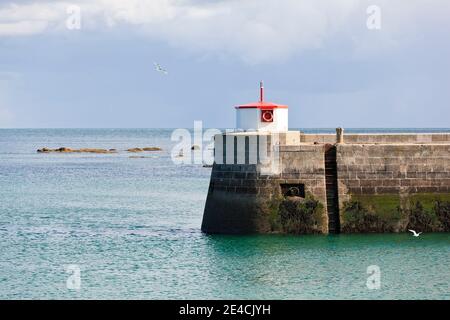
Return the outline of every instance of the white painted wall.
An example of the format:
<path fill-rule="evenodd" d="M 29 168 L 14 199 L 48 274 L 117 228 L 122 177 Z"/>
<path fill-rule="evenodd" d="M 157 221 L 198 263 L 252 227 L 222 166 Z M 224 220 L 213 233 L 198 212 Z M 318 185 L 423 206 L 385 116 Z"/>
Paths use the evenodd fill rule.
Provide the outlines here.
<path fill-rule="evenodd" d="M 260 113 L 259 112 L 260 110 L 256 108 L 246 108 L 244 109 L 236 109 L 236 129 L 249 130 L 256 130 L 260 127 L 258 125 Z"/>
<path fill-rule="evenodd" d="M 236 109 L 236 129 L 240 129 L 246 131 L 264 131 L 281 132 L 288 131 L 288 108 L 280 108 L 274 109 L 274 122 L 261 122 L 261 110 L 256 108 L 243 108 L 241 109 Z"/>

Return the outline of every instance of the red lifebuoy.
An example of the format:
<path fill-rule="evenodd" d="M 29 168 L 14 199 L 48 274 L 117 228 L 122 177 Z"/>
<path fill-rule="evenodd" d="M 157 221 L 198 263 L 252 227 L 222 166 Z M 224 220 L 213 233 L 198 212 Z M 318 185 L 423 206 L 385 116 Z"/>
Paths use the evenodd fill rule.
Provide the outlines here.
<path fill-rule="evenodd" d="M 262 112 L 262 118 L 263 122 L 273 122 L 273 111 L 271 110 L 265 110 L 263 111 Z"/>

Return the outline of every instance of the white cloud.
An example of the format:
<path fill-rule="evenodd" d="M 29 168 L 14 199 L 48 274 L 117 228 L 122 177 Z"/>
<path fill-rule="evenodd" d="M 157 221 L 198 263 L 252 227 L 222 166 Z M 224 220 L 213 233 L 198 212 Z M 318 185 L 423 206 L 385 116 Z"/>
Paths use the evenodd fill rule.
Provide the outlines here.
<path fill-rule="evenodd" d="M 374 39 L 369 35 L 366 26 L 366 7 L 374 3 L 364 0 L 246 0 L 209 1 L 183 0 L 75 0 L 70 2 L 50 1 L 44 2 L 38 1 L 19 4 L 9 3 L 0 7 L 0 36 L 32 35 L 48 31 L 71 32 L 64 29 L 67 6 L 75 4 L 81 6 L 82 18 L 82 31 L 116 28 L 131 26 L 138 32 L 143 32 L 151 38 L 165 41 L 175 47 L 202 54 L 231 55 L 250 63 L 257 63 L 287 58 L 305 50 L 320 48 L 330 41 L 335 41 L 341 37 L 345 39 L 351 38 L 356 54 L 364 55 L 373 52 L 381 52 L 386 48 L 396 48 L 399 41 L 413 38 L 418 30 L 417 21 L 424 21 L 431 25 L 444 22 L 450 11 L 450 3 L 445 0 L 422 1 L 416 0 L 394 2 L 383 0 L 378 0 L 377 4 L 382 10 L 382 28 Z M 420 17 L 425 14 L 427 19 Z"/>
<path fill-rule="evenodd" d="M 41 33 L 47 29 L 48 23 L 45 21 L 19 21 L 21 22 L 5 23 L 0 23 L 0 36 L 10 36 L 31 35 Z"/>
<path fill-rule="evenodd" d="M 0 6 L 0 36 L 27 36 L 41 33 L 47 30 L 62 18 L 61 11 L 61 5 L 54 3 L 32 3 L 20 5 L 13 3 Z"/>

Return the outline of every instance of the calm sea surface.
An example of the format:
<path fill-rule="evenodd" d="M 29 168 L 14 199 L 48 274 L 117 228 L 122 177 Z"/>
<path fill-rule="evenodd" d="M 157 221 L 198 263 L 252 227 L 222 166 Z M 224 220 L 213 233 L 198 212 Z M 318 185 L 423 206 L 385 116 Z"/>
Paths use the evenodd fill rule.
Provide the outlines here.
<path fill-rule="evenodd" d="M 94 299 L 174 299 L 178 298 L 201 299 L 223 298 L 250 299 L 386 299 L 391 298 L 450 299 L 450 234 L 425 234 L 418 239 L 408 234 L 386 235 L 292 236 L 209 236 L 201 233 L 200 228 L 211 169 L 196 165 L 173 165 L 169 151 L 176 142 L 170 141 L 171 129 L 1 129 L 0 134 L 0 299 Z M 38 154 L 35 150 L 44 146 L 54 148 L 62 146 L 74 148 L 114 148 L 122 150 L 134 147 L 161 146 L 165 151 L 145 154 L 146 158 L 130 158 L 130 154 L 122 151 L 116 154 Z M 381 271 L 381 286 L 379 290 L 369 290 L 366 285 L 369 265 L 378 265 Z M 81 286 L 79 290 L 67 289 L 66 282 L 71 273 L 65 273 L 69 264 L 80 268 Z M 305 132 L 333 132 L 333 130 L 309 130 Z M 357 132 L 384 131 L 358 129 Z M 402 129 L 389 131 L 406 132 Z M 434 130 L 422 129 L 426 133 Z"/>

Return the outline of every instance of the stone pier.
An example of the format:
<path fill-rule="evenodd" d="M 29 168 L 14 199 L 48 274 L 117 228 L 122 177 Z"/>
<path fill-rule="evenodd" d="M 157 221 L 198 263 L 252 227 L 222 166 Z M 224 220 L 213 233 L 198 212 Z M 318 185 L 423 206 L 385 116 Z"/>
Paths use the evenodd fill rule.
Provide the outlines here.
<path fill-rule="evenodd" d="M 263 233 L 292 233 L 296 234 L 341 232 L 345 233 L 364 232 L 403 232 L 409 228 L 425 231 L 450 231 L 450 134 L 345 134 L 341 128 L 336 134 L 306 134 L 296 131 L 277 134 L 240 132 L 215 136 L 215 156 L 201 230 L 207 233 L 236 234 Z"/>

